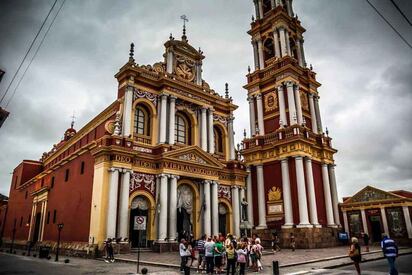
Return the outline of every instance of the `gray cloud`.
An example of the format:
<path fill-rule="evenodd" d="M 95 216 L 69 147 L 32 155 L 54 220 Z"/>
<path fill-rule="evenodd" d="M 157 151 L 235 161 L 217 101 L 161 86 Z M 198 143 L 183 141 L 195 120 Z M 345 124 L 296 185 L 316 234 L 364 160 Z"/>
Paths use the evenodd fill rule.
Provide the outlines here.
<path fill-rule="evenodd" d="M 201 47 L 206 56 L 204 63 L 204 77 L 214 89 L 222 93 L 225 81 L 230 84 L 230 92 L 239 108 L 236 112 L 235 128 L 237 141 L 241 141 L 243 129 L 248 127 L 248 108 L 245 91 L 242 87 L 246 82 L 247 65 L 252 65 L 252 48 L 247 34 L 253 9 L 252 1 L 186 1 L 118 1 L 114 6 L 112 1 L 67 1 L 13 101 L 10 105 L 11 116 L 0 130 L 0 193 L 8 194 L 11 170 L 23 159 L 38 159 L 42 153 L 60 140 L 74 110 L 78 118 L 76 128 L 83 126 L 116 98 L 117 83 L 113 76 L 127 60 L 129 43 L 135 42 L 135 59 L 140 64 L 152 64 L 163 59 L 163 44 L 171 32 L 176 38 L 181 36 L 180 14 L 187 14 L 189 18 L 188 29 L 189 42 L 196 48 Z M 387 189 L 412 189 L 412 124 L 409 120 L 412 115 L 412 52 L 364 1 L 352 0 L 341 1 L 337 0 L 294 0 L 294 8 L 307 31 L 305 35 L 305 49 L 308 62 L 313 64 L 319 80 L 323 85 L 320 89 L 323 124 L 328 126 L 338 152 L 336 156 L 339 196 L 349 196 L 368 184 Z M 33 1 L 0 1 L 0 64 L 7 72 L 0 86 L 0 92 L 4 91 L 27 48 L 53 1 L 49 0 Z M 374 3 L 412 43 L 412 35 L 409 28 L 389 2 L 375 0 Z M 406 13 L 412 17 L 412 5 L 406 0 L 397 0 Z"/>

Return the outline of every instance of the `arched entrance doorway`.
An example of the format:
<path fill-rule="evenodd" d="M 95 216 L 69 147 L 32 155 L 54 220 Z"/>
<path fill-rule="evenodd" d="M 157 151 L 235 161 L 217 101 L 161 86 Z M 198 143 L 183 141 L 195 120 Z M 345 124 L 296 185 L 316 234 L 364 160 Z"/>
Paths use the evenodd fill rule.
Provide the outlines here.
<path fill-rule="evenodd" d="M 226 236 L 227 233 L 231 233 L 232 232 L 228 232 L 229 226 L 228 218 L 229 216 L 228 211 L 229 213 L 227 206 L 223 203 L 219 203 L 218 207 L 219 219 L 219 232 Z"/>
<path fill-rule="evenodd" d="M 150 223 L 149 208 L 150 204 L 146 197 L 141 195 L 138 195 L 132 200 L 130 210 L 130 218 L 129 237 L 132 247 L 137 247 L 138 245 L 141 247 L 147 247 L 148 233 L 148 227 Z M 136 225 L 138 220 L 141 221 L 145 221 L 146 225 L 146 230 L 137 230 Z"/>
<path fill-rule="evenodd" d="M 191 235 L 194 235 L 194 227 L 193 225 L 195 221 L 194 218 L 194 193 L 190 185 L 184 184 L 180 184 L 177 190 L 177 224 L 178 242 L 182 238 L 187 238 Z"/>

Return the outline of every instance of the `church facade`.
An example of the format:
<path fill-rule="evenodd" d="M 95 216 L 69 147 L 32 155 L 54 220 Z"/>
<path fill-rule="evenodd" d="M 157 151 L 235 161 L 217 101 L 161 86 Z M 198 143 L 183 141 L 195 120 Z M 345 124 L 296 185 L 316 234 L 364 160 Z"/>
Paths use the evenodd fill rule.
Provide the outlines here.
<path fill-rule="evenodd" d="M 319 105 L 319 88 L 321 84 L 316 79 L 316 73 L 306 65 L 303 34 L 305 30 L 294 13 L 291 0 L 255 0 L 256 19 L 252 18 L 251 29 L 247 32 L 251 36 L 254 58 L 254 67 L 247 75 L 247 84 L 243 87 L 247 90 L 250 115 L 250 136 L 244 138 L 242 153 L 248 171 L 247 186 L 247 196 L 249 216 L 255 231 L 269 239 L 274 230 L 281 233 L 281 239 L 287 242 L 291 233 L 295 235 L 298 247 L 321 247 L 335 244 L 337 231 L 340 225 L 334 161 L 333 156 L 337 151 L 332 147 L 332 139 L 323 128 Z"/>
<path fill-rule="evenodd" d="M 235 151 L 233 127 L 233 112 L 237 107 L 228 95 L 222 96 L 215 92 L 202 77 L 203 53 L 189 45 L 184 29 L 181 41 L 171 37 L 165 44 L 164 61 L 149 65 L 138 65 L 134 59 L 134 44 L 131 45 L 129 61 L 117 72 L 118 88 L 117 99 L 94 119 L 77 132 L 73 126 L 66 131 L 64 140 L 57 144 L 38 161 L 23 161 L 14 171 L 10 194 L 9 210 L 5 230 L 6 239 L 22 243 L 29 241 L 54 244 L 57 238 L 57 224 L 64 224 L 61 237 L 64 243 L 89 249 L 91 245 L 101 247 L 106 239 L 113 238 L 128 246 L 149 246 L 156 250 L 171 249 L 181 237 L 191 234 L 198 239 L 202 234 L 213 235 L 232 233 L 240 237 L 240 203 L 245 195 L 244 187 L 246 176 L 245 168 Z"/>

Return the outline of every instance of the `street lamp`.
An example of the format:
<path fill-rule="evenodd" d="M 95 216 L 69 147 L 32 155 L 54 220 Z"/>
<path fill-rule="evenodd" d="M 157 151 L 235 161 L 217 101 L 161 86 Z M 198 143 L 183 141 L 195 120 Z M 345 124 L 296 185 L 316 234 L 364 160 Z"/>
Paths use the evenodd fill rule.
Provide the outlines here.
<path fill-rule="evenodd" d="M 63 223 L 59 223 L 58 225 L 57 223 L 58 233 L 58 239 L 57 243 L 56 254 L 55 261 L 58 261 L 59 251 L 60 240 L 61 230 L 63 229 L 64 225 Z"/>

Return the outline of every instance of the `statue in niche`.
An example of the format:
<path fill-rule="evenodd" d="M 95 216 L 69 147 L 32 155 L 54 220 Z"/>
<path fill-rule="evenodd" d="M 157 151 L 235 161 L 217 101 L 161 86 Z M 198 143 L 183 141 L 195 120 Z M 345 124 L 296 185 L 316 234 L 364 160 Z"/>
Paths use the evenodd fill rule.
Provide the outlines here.
<path fill-rule="evenodd" d="M 241 212 L 242 221 L 248 221 L 247 211 L 248 203 L 245 198 L 243 198 L 241 204 L 242 214 Z"/>
<path fill-rule="evenodd" d="M 179 187 L 177 191 L 177 208 L 184 208 L 190 214 L 192 213 L 193 203 L 193 195 L 192 191 L 190 187 L 186 185 L 183 185 Z"/>

